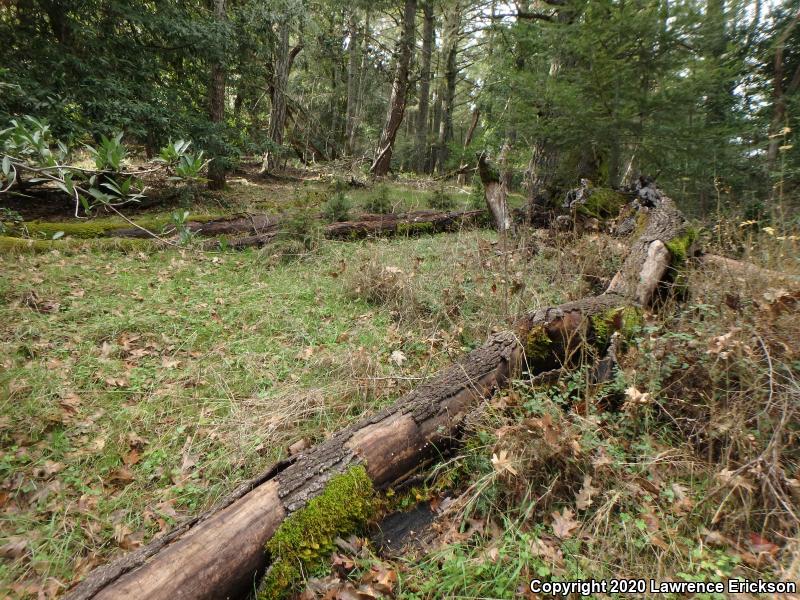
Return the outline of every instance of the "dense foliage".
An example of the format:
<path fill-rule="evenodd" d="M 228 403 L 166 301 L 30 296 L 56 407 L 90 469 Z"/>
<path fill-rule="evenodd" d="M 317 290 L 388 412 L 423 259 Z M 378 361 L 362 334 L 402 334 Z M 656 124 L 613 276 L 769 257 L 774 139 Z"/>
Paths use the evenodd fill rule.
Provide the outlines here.
<path fill-rule="evenodd" d="M 491 149 L 503 164 L 511 184 L 525 189 L 532 200 L 558 203 L 564 188 L 582 176 L 600 184 L 620 185 L 641 172 L 653 175 L 689 206 L 704 210 L 726 203 L 762 204 L 794 189 L 800 157 L 791 139 L 797 128 L 800 75 L 798 1 L 770 4 L 746 0 L 636 0 L 580 0 L 504 3 L 482 0 L 357 1 L 329 0 L 236 0 L 151 2 L 107 0 L 15 0 L 0 7 L 0 33 L 5 45 L 0 78 L 0 124 L 29 115 L 49 123 L 54 135 L 69 145 L 112 138 L 118 131 L 152 157 L 170 140 L 189 139 L 226 169 L 245 156 L 264 155 L 264 170 L 283 166 L 291 157 L 314 162 L 350 157 L 362 169 L 369 164 L 381 136 L 402 44 L 414 40 L 407 91 L 403 100 L 404 118 L 394 143 L 393 169 L 450 172 L 473 163 L 476 149 Z M 401 35 L 404 3 L 417 12 L 415 36 Z M 214 118 L 212 80 L 222 83 L 223 119 Z"/>

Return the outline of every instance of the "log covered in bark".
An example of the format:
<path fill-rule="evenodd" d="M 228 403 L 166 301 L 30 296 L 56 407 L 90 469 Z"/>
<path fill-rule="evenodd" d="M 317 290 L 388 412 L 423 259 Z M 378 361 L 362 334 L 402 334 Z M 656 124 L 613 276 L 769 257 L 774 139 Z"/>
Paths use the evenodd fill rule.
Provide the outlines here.
<path fill-rule="evenodd" d="M 604 294 L 555 307 L 542 308 L 516 322 L 513 332 L 494 333 L 487 343 L 401 398 L 393 405 L 336 433 L 331 438 L 248 482 L 207 514 L 192 520 L 141 549 L 93 572 L 66 597 L 70 600 L 141 598 L 153 600 L 237 598 L 252 588 L 259 573 L 266 565 L 265 545 L 283 520 L 322 492 L 333 477 L 362 464 L 377 489 L 389 487 L 436 457 L 459 440 L 466 416 L 525 366 L 531 375 L 547 372 L 555 365 L 569 365 L 580 350 L 603 342 L 610 332 L 624 327 L 621 309 L 638 306 L 637 299 L 654 297 L 649 287 L 654 275 L 649 247 L 657 241 L 666 248 L 685 232 L 685 224 L 669 202 L 665 202 L 646 213 L 654 225 L 635 241 L 631 254 L 622 267 L 635 272 L 617 274 L 618 283 Z"/>

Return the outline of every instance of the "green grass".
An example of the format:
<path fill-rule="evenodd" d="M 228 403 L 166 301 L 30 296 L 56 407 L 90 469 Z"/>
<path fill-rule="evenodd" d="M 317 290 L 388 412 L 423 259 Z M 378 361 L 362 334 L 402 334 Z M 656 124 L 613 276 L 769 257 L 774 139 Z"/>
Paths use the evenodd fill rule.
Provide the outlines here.
<path fill-rule="evenodd" d="M 147 540 L 182 516 L 199 512 L 234 487 L 280 458 L 289 444 L 304 437 L 314 441 L 390 401 L 424 377 L 483 341 L 491 326 L 508 322 L 517 311 L 580 294 L 581 284 L 571 273 L 558 290 L 546 284 L 559 271 L 551 260 L 537 257 L 526 268 L 526 292 L 511 294 L 506 284 L 527 258 L 498 256 L 492 231 L 472 231 L 463 233 L 359 242 L 324 242 L 315 254 L 291 262 L 275 261 L 267 250 L 200 254 L 191 250 L 109 250 L 89 239 L 69 253 L 55 251 L 0 258 L 3 277 L 0 281 L 0 438 L 4 450 L 0 459 L 0 527 L 4 539 L 25 538 L 25 553 L 0 565 L 0 589 L 5 593 L 13 582 L 40 582 L 52 578 L 66 585 L 94 564 Z M 369 302 L 353 290 L 364 267 L 371 264 L 380 271 L 387 266 L 402 269 L 424 310 L 414 318 L 379 298 Z M 408 358 L 401 366 L 389 360 L 395 349 Z"/>

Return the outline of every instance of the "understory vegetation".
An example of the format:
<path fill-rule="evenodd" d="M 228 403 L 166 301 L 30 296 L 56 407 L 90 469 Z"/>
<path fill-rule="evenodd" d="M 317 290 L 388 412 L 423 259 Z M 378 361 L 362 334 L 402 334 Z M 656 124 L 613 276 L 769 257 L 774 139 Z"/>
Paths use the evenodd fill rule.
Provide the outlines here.
<path fill-rule="evenodd" d="M 648 581 L 708 583 L 740 579 L 800 582 L 800 121 L 800 0 L 141 0 L 12 0 L 0 3 L 0 538 L 0 600 L 117 598 L 232 597 L 309 600 L 543 598 L 529 583 L 646 578 L 646 587 L 591 594 L 599 600 L 636 596 L 681 600 L 689 595 L 652 592 Z M 697 600 L 727 597 L 698 592 Z"/>

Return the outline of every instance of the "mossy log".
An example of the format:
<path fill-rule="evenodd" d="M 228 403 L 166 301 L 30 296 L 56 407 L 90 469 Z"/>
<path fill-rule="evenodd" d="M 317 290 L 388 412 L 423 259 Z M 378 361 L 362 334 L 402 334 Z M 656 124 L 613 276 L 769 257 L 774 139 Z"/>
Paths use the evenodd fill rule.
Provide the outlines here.
<path fill-rule="evenodd" d="M 325 237 L 331 239 L 355 239 L 379 235 L 408 235 L 432 233 L 457 230 L 462 227 L 475 225 L 481 220 L 484 214 L 483 210 L 450 211 L 420 210 L 398 215 L 366 215 L 358 220 L 334 223 L 327 225 L 324 230 Z"/>
<path fill-rule="evenodd" d="M 654 272 L 649 249 L 657 240 L 666 250 L 669 261 L 680 258 L 669 248 L 687 232 L 683 220 L 667 201 L 646 212 L 652 224 L 633 244 L 631 254 L 607 293 L 558 306 L 539 309 L 519 320 L 511 331 L 493 334 L 486 343 L 378 413 L 366 417 L 245 484 L 209 512 L 182 525 L 165 536 L 111 564 L 97 568 L 67 595 L 68 600 L 143 598 L 153 600 L 238 598 L 254 589 L 256 581 L 267 565 L 269 543 L 284 523 L 301 523 L 305 529 L 319 521 L 321 531 L 330 531 L 331 514 L 316 520 L 300 511 L 319 508 L 310 501 L 321 496 L 343 475 L 363 469 L 376 491 L 396 484 L 438 458 L 460 440 L 466 416 L 524 368 L 533 376 L 550 371 L 555 365 L 568 367 L 587 355 L 595 357 L 614 332 L 630 333 L 641 320 L 641 298 L 653 299 L 654 293 L 644 293 L 640 283 L 649 285 Z M 291 578 L 286 561 L 278 562 L 270 577 L 273 582 Z M 276 539 L 288 539 L 286 529 Z M 314 543 L 324 546 L 318 537 L 313 537 Z M 670 279 L 666 270 L 663 281 Z"/>

